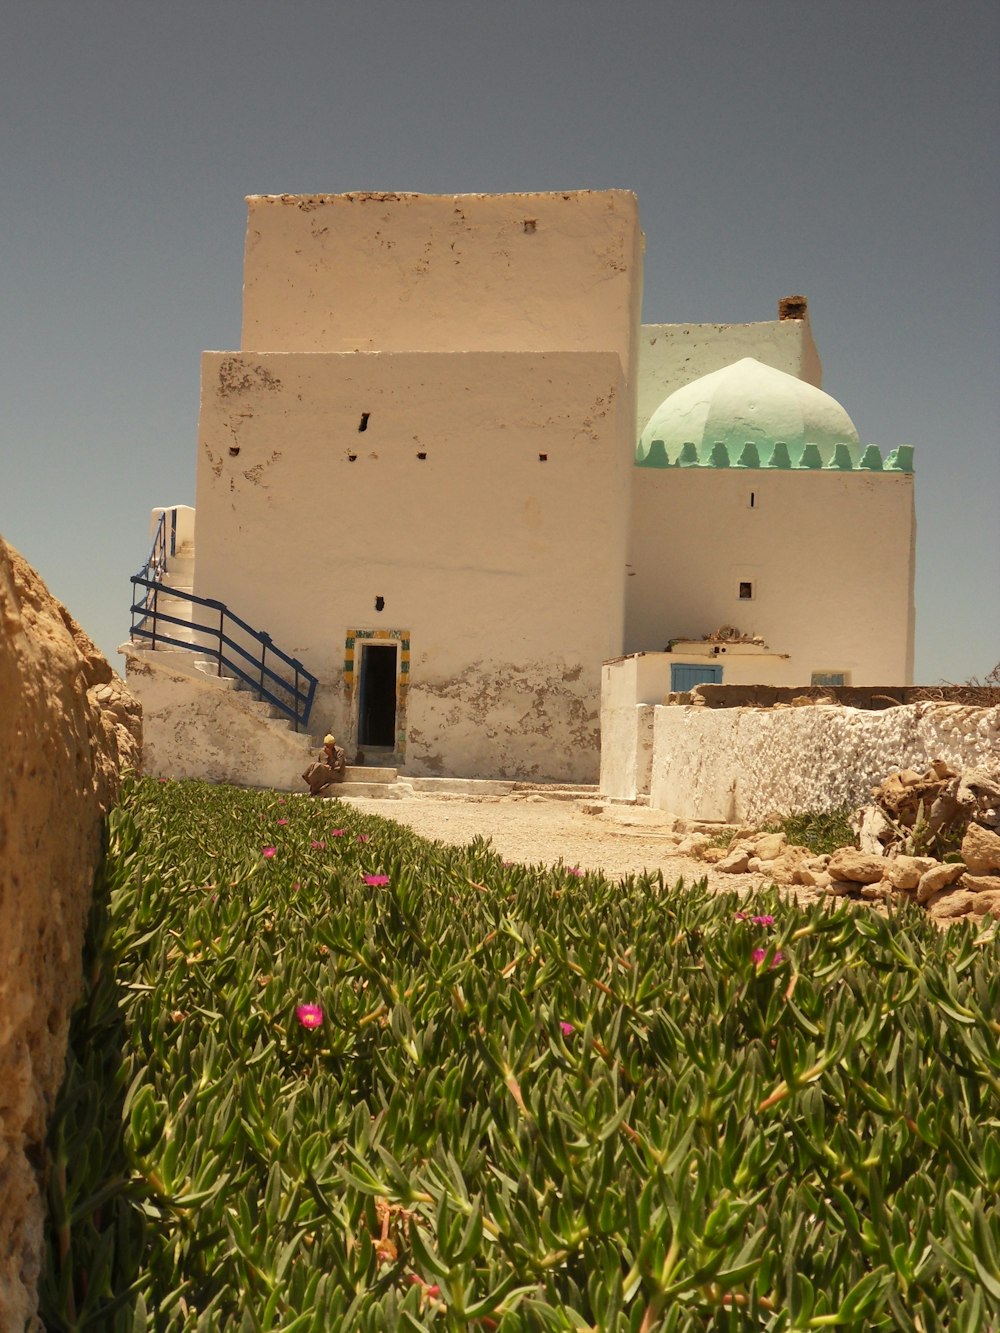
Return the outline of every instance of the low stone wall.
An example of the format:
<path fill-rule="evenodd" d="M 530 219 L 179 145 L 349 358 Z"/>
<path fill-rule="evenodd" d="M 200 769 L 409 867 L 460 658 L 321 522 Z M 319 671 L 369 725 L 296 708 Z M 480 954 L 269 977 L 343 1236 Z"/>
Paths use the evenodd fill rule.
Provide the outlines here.
<path fill-rule="evenodd" d="M 83 937 L 102 849 L 104 815 L 117 797 L 121 768 L 138 766 L 141 750 L 141 711 L 107 662 L 22 558 L 0 539 L 0 1060 L 0 1330 L 37 1328 L 37 1281 L 43 1248 L 47 1124 L 63 1074 L 70 1012 L 81 989 Z"/>
<path fill-rule="evenodd" d="M 958 770 L 994 761 L 1000 751 L 1000 706 L 982 707 L 927 700 L 879 710 L 820 704 L 800 707 L 718 707 L 671 705 L 655 708 L 650 805 L 681 817 L 739 823 L 758 821 L 773 812 L 792 813 L 810 810 L 830 810 L 867 803 L 872 788 L 890 773 L 909 767 L 920 770 L 939 757 Z"/>

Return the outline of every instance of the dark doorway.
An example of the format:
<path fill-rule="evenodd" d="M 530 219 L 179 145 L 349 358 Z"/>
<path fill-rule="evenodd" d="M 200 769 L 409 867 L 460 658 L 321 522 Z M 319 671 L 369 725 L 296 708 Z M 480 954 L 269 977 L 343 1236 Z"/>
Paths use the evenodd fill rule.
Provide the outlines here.
<path fill-rule="evenodd" d="M 361 659 L 359 685 L 358 745 L 395 748 L 396 714 L 396 649 L 394 645 L 363 644 L 361 648 Z"/>

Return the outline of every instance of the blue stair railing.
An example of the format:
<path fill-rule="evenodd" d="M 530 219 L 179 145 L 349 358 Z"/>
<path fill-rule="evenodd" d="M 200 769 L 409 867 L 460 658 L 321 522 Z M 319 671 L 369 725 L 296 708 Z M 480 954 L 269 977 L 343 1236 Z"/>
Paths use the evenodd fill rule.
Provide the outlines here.
<path fill-rule="evenodd" d="M 133 588 L 131 641 L 148 643 L 150 647 L 169 646 L 195 652 L 214 661 L 220 677 L 225 671 L 244 683 L 256 697 L 272 706 L 293 723 L 296 732 L 307 728 L 318 681 L 298 659 L 290 656 L 274 645 L 269 635 L 250 626 L 222 602 L 165 586 L 162 581 L 167 571 L 169 556 L 176 553 L 176 511 L 169 527 L 166 510 L 161 514 L 150 554 L 140 573 L 131 577 Z M 160 597 L 182 602 L 211 614 L 195 620 L 193 608 L 189 618 L 179 617 L 158 606 Z M 177 627 L 199 636 L 199 643 L 177 636 Z M 232 636 L 239 633 L 243 642 Z"/>

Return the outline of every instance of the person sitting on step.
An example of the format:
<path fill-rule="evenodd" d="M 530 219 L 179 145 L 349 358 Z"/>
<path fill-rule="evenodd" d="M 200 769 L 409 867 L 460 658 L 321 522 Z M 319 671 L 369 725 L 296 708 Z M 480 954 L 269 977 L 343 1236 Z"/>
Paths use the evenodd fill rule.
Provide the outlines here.
<path fill-rule="evenodd" d="M 324 738 L 324 747 L 316 761 L 312 763 L 302 775 L 303 780 L 308 784 L 311 796 L 320 796 L 327 794 L 326 789 L 333 784 L 344 781 L 346 768 L 346 751 L 337 745 L 335 737 L 328 733 Z"/>

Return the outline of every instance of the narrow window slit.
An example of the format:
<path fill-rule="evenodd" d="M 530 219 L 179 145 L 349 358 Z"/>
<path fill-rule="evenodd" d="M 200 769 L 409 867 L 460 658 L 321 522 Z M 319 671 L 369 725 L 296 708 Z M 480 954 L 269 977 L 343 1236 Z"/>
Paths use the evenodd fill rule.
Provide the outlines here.
<path fill-rule="evenodd" d="M 750 507 L 753 508 L 755 507 L 755 492 L 750 492 Z"/>
<path fill-rule="evenodd" d="M 370 412 L 362 412 L 360 422 L 358 428 L 359 433 L 366 431 L 370 416 Z"/>

